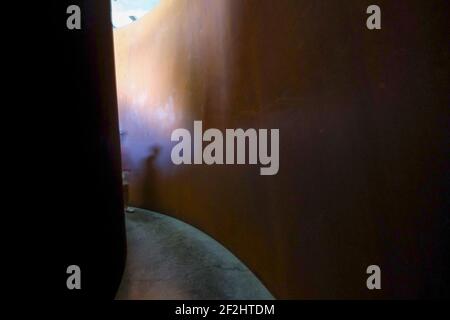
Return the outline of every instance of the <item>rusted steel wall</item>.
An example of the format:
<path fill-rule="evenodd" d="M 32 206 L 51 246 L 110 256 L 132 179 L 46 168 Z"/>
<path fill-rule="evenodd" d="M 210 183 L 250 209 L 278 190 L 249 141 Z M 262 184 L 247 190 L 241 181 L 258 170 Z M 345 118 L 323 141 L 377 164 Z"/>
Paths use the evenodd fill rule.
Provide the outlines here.
<path fill-rule="evenodd" d="M 122 144 L 124 164 L 131 171 L 130 200 L 133 205 L 163 212 L 191 223 L 221 242 L 246 263 L 278 298 L 344 298 L 415 297 L 440 292 L 439 281 L 430 281 L 431 273 L 444 278 L 441 240 L 445 207 L 443 198 L 445 139 L 445 127 L 440 113 L 448 103 L 446 92 L 447 73 L 441 70 L 447 63 L 444 1 L 377 1 L 383 11 L 383 30 L 370 32 L 365 26 L 367 1 L 247 0 L 167 0 L 136 23 L 115 31 L 115 45 L 120 126 L 125 133 Z M 170 160 L 172 129 L 192 128 L 194 120 L 203 120 L 203 128 L 280 128 L 280 172 L 274 176 L 259 176 L 259 166 L 238 165 L 224 166 L 193 165 L 176 167 Z M 366 289 L 366 267 L 371 264 L 381 265 L 383 272 L 383 291 L 374 293 Z"/>

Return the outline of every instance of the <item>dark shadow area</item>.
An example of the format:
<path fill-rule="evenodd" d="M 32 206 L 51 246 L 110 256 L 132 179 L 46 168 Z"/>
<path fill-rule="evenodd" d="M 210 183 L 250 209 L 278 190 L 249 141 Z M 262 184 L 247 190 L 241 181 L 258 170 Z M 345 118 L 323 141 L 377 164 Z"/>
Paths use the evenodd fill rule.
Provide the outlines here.
<path fill-rule="evenodd" d="M 100 300 L 113 298 L 122 277 L 126 254 L 125 228 L 122 195 L 120 147 L 112 29 L 110 15 L 110 1 L 76 0 L 81 9 L 81 30 L 70 30 L 66 27 L 67 9 L 72 1 L 51 1 L 51 28 L 37 31 L 40 43 L 34 47 L 44 50 L 46 56 L 33 62 L 46 67 L 39 75 L 45 87 L 41 89 L 43 96 L 35 99 L 34 104 L 45 114 L 50 114 L 45 124 L 39 123 L 51 133 L 41 141 L 48 148 L 49 163 L 45 179 L 40 182 L 46 184 L 46 194 L 40 202 L 45 208 L 34 211 L 43 213 L 38 237 L 49 237 L 48 243 L 39 249 L 39 253 L 48 252 L 48 259 L 40 258 L 39 263 L 45 265 L 50 276 L 39 275 L 46 281 L 44 286 L 34 286 L 40 290 L 48 288 L 50 295 L 45 297 L 50 300 L 63 298 Z M 65 272 L 70 265 L 78 265 L 81 270 L 81 290 L 69 290 L 65 284 L 69 275 Z M 41 4 L 40 13 L 48 8 Z M 42 294 L 30 294 L 35 298 Z"/>
<path fill-rule="evenodd" d="M 142 175 L 143 179 L 141 190 L 141 196 L 143 207 L 147 208 L 151 208 L 156 211 L 160 210 L 161 206 L 158 199 L 158 188 L 161 184 L 158 183 L 158 174 L 157 163 L 158 157 L 161 151 L 161 146 L 155 145 L 149 148 L 150 152 L 148 156 L 145 160 L 144 170 Z"/>

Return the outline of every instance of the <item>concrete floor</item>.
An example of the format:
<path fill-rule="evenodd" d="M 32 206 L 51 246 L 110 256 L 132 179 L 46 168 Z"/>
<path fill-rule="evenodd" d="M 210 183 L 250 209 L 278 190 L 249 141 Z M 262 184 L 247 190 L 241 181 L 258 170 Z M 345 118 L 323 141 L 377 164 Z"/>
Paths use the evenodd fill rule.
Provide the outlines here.
<path fill-rule="evenodd" d="M 126 213 L 126 218 L 128 249 L 127 262 L 122 282 L 115 298 L 120 300 L 133 299 L 139 300 L 150 299 L 238 299 L 273 299 L 272 295 L 248 268 L 232 254 L 217 242 L 199 230 L 185 223 L 170 217 L 141 209 L 135 209 L 134 213 Z"/>

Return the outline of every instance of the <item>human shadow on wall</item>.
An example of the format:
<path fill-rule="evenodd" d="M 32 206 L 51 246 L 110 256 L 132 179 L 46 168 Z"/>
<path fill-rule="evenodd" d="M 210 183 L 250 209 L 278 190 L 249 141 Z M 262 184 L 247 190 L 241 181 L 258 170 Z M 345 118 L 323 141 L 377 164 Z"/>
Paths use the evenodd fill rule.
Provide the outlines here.
<path fill-rule="evenodd" d="M 156 163 L 159 156 L 161 152 L 161 148 L 158 144 L 150 147 L 150 154 L 146 159 L 143 167 L 142 182 L 141 186 L 140 195 L 142 206 L 144 208 L 156 211 L 160 210 L 160 205 L 158 197 L 158 172 Z"/>

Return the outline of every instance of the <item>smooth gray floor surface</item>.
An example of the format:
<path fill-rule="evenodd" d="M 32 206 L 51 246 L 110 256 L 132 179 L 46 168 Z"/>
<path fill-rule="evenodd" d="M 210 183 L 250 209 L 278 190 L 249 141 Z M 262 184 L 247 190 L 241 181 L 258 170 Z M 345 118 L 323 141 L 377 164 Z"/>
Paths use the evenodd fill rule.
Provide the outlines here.
<path fill-rule="evenodd" d="M 134 213 L 126 213 L 128 252 L 126 268 L 116 299 L 193 299 L 273 299 L 272 295 L 247 267 L 226 249 L 213 239 L 197 229 L 176 219 L 156 213 L 136 208 Z"/>

